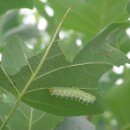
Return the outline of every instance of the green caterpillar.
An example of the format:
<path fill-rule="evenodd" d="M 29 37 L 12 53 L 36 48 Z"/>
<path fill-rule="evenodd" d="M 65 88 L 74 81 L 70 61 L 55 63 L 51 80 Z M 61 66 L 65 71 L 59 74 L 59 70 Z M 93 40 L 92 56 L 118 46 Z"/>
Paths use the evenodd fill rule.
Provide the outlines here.
<path fill-rule="evenodd" d="M 50 89 L 49 87 L 49 92 L 50 94 L 55 96 L 58 97 L 65 98 L 69 99 L 69 98 L 77 100 L 83 103 L 89 104 L 89 103 L 93 104 L 95 102 L 96 98 L 95 96 L 91 95 L 91 94 L 76 88 L 72 88 L 60 87 L 51 87 Z"/>

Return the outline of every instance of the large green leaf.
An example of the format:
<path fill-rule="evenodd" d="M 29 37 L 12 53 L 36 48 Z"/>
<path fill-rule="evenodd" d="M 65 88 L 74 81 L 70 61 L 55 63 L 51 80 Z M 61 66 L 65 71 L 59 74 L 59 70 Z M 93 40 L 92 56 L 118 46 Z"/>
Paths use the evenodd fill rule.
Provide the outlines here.
<path fill-rule="evenodd" d="M 63 86 L 63 83 L 66 87 L 70 86 L 75 87 L 75 86 L 80 87 L 97 88 L 97 83 L 100 76 L 106 71 L 110 69 L 109 67 L 113 66 L 114 65 L 118 66 L 127 62 L 129 63 L 129 61 L 127 57 L 122 52 L 108 44 L 105 44 L 105 36 L 107 36 L 108 32 L 114 28 L 115 28 L 122 24 L 117 25 L 115 24 L 110 26 L 99 35 L 87 46 L 82 50 L 80 52 L 75 58 L 72 63 L 67 62 L 64 57 L 60 52 L 56 52 L 54 56 L 49 56 L 51 57 L 46 60 L 46 62 L 45 66 L 41 69 L 39 76 L 36 78 L 32 84 L 31 88 L 35 88 L 35 86 L 42 88 L 43 86 L 47 87 L 48 86 Z M 37 61 L 35 60 L 32 62 L 39 62 L 38 58 L 37 57 Z M 53 48 L 52 52 L 56 50 Z M 51 79 L 49 81 L 49 83 L 47 79 Z M 78 80 L 77 77 L 77 76 L 74 75 L 78 75 Z"/>
<path fill-rule="evenodd" d="M 49 0 L 48 2 L 50 6 L 54 9 L 55 14 L 55 18 L 58 22 L 60 17 L 61 17 L 68 6 L 72 6 L 72 9 L 64 24 L 64 27 L 69 29 L 73 29 L 86 34 L 87 42 L 91 40 L 93 36 L 94 36 L 104 28 L 108 25 L 114 22 L 125 21 L 128 19 L 128 15 L 127 14 L 124 10 L 127 2 L 127 0 L 120 0 L 116 1 L 110 0 L 100 0 L 96 1 L 94 0 L 86 1 L 71 0 L 66 0 L 63 2 L 60 0 Z"/>
<path fill-rule="evenodd" d="M 6 0 L 4 1 L 0 0 L 0 14 L 1 14 L 11 9 L 15 9 L 24 8 L 32 8 L 33 6 L 33 0 L 26 0 L 20 1 L 10 0 Z"/>
<path fill-rule="evenodd" d="M 23 100 L 27 103 L 39 109 L 43 110 L 57 114 L 64 115 L 71 115 L 90 114 L 99 113 L 103 111 L 104 111 L 106 105 L 105 104 L 104 98 L 101 97 L 99 93 L 94 89 L 98 87 L 98 81 L 102 74 L 108 70 L 114 65 L 120 65 L 124 64 L 129 61 L 125 55 L 120 51 L 108 44 L 104 44 L 105 40 L 102 38 L 105 38 L 109 32 L 110 32 L 117 27 L 119 27 L 119 25 L 125 26 L 128 24 L 113 24 L 92 40 L 90 44 L 83 49 L 75 58 L 72 63 L 66 61 L 64 56 L 59 49 L 56 43 L 55 45 L 54 45 L 44 65 L 41 69 L 39 73 L 32 83 L 29 90 L 24 96 Z M 87 105 L 87 109 L 85 104 L 78 103 L 78 101 L 75 101 L 73 105 L 71 100 L 63 100 L 61 103 L 61 99 L 54 98 L 50 95 L 48 89 L 46 89 L 51 87 L 74 87 L 84 89 L 84 91 L 88 91 L 88 88 L 92 88 L 92 94 L 96 95 L 96 102 L 93 104 Z M 21 91 L 25 85 L 31 75 L 30 66 L 31 66 L 34 72 L 36 68 L 41 59 L 42 54 L 31 58 L 28 63 L 31 65 L 27 66 L 26 66 L 21 69 L 17 75 L 9 77 L 12 79 L 13 83 L 7 82 L 7 78 L 4 71 L 2 69 L 1 72 L 1 77 L 2 81 L 1 86 L 15 93 L 17 93 L 13 90 L 16 90 Z M 81 109 L 74 109 L 78 107 Z M 11 84 L 13 84 L 13 87 L 11 87 Z M 65 106 L 66 110 L 63 110 Z M 4 83 L 6 80 L 6 84 Z M 35 96 L 38 95 L 40 96 Z M 67 103 L 67 108 L 66 106 Z"/>
<path fill-rule="evenodd" d="M 102 74 L 109 70 L 113 65 L 119 66 L 120 65 L 124 64 L 129 61 L 125 54 L 122 53 L 122 52 L 108 44 L 104 44 L 105 40 L 101 38 L 105 38 L 110 31 L 122 24 L 115 24 L 110 26 L 100 34 L 94 39 L 92 40 L 90 44 L 83 49 L 75 58 L 72 63 L 66 61 L 64 56 L 59 49 L 56 43 L 55 45 L 54 45 L 44 65 L 41 69 L 39 73 L 30 86 L 30 87 L 29 91 L 25 94 L 24 99 L 25 102 L 33 106 L 43 110 L 51 112 L 57 114 L 67 115 L 72 115 L 89 114 L 102 112 L 105 108 L 105 103 L 103 98 L 99 95 L 95 89 L 98 88 L 98 81 Z M 68 102 L 73 102 L 71 100 L 67 101 L 70 105 L 69 104 L 69 108 L 65 111 L 61 108 L 60 107 L 64 107 L 65 104 L 63 102 L 67 100 L 63 101 L 61 106 L 58 105 L 57 102 L 61 102 L 61 99 L 57 100 L 50 95 L 49 96 L 48 89 L 46 89 L 52 87 L 71 87 L 82 88 L 87 89 L 84 91 L 88 91 L 88 87 L 92 89 L 92 93 L 96 93 L 97 102 L 89 106 L 88 107 L 86 112 L 86 104 L 85 106 L 80 104 L 81 103 L 76 102 L 72 105 Z M 7 82 L 8 77 L 6 76 L 4 71 L 2 69 L 1 72 L 1 86 L 14 93 L 15 93 L 16 87 L 18 91 L 21 91 L 25 85 L 31 75 L 30 67 L 28 66 L 24 66 L 17 74 L 17 75 L 9 77 L 12 79 L 13 83 L 13 88 L 10 82 Z M 41 55 L 33 57 L 29 60 L 29 64 L 31 65 L 33 72 L 41 60 Z M 82 110 L 80 112 L 80 109 L 74 109 L 81 106 Z M 96 112 L 95 108 L 99 108 Z M 50 101 L 53 99 L 55 101 L 54 102 Z M 56 106 L 58 107 L 52 107 L 52 105 Z M 6 84 L 4 83 L 6 80 Z M 38 95 L 40 96 L 35 96 Z"/>
<path fill-rule="evenodd" d="M 54 79 L 53 77 L 53 82 L 49 82 L 52 80 L 49 76 L 47 78 L 49 79 L 46 79 L 46 75 L 44 81 L 46 81 L 44 84 L 43 79 L 44 75 L 42 78 L 42 79 L 35 83 L 35 82 L 31 85 L 31 89 L 34 90 L 33 93 L 28 92 L 24 97 L 24 101 L 26 101 L 27 103 L 35 107 L 37 106 L 38 107 L 39 105 L 39 109 L 45 110 L 56 114 L 69 115 L 91 114 L 95 112 L 96 113 L 98 113 L 104 111 L 105 107 L 104 100 L 95 90 L 92 91 L 92 93 L 96 93 L 98 94 L 95 94 L 97 100 L 96 100 L 95 104 L 88 106 L 88 111 L 86 111 L 86 105 L 79 103 L 78 101 L 74 103 L 74 106 L 70 104 L 71 100 L 68 102 L 70 105 L 68 110 L 66 112 L 65 110 L 59 107 L 63 107 L 55 103 L 60 102 L 61 102 L 59 98 L 59 101 L 56 98 L 54 99 L 48 92 L 48 89 L 43 89 L 43 91 L 40 90 L 40 88 L 47 88 L 51 86 L 58 86 L 60 85 L 68 87 L 68 83 L 69 84 L 73 85 L 73 87 L 79 87 L 83 88 L 88 87 L 90 88 L 91 87 L 97 88 L 97 82 L 99 77 L 98 76 L 102 74 L 105 71 L 102 67 L 104 68 L 105 66 L 101 64 L 102 65 L 95 64 L 97 65 L 91 64 L 93 65 L 89 64 L 86 69 L 88 70 L 88 73 L 84 72 L 84 69 L 79 67 L 79 71 L 78 69 L 76 76 L 77 75 L 82 71 L 83 74 L 79 78 L 84 82 L 79 82 L 79 81 L 75 83 L 75 82 L 77 79 L 69 69 L 66 70 L 68 71 L 63 71 L 65 74 L 66 72 L 65 77 L 67 78 L 71 73 L 71 77 L 70 78 L 72 78 L 71 82 L 66 81 L 66 79 L 64 81 L 60 74 L 59 73 L 59 72 L 54 74 L 56 74 L 56 77 L 53 73 L 52 77 L 53 75 L 57 80 L 54 83 Z M 29 67 L 25 67 L 15 76 L 11 77 L 13 84 L 9 82 L 8 77 L 6 77 L 5 73 L 1 71 L 1 86 L 13 92 L 14 93 L 16 89 L 16 85 L 19 92 L 22 88 L 23 89 L 24 84 L 27 82 L 31 74 L 29 69 L 27 68 Z M 54 69 L 53 67 L 59 67 L 60 64 L 58 64 L 59 62 L 50 68 L 47 63 L 46 68 L 48 65 L 48 71 L 50 71 Z M 58 105 L 58 106 L 57 107 L 59 109 L 54 109 L 55 107 L 52 107 L 52 103 L 54 103 L 50 100 L 53 99 L 55 100 L 54 104 L 54 106 Z M 71 64 L 69 62 L 65 61 L 63 56 L 62 55 L 63 64 L 61 64 L 62 66 L 66 64 L 63 63 Z M 33 65 L 38 63 L 36 59 L 33 56 Z M 79 111 L 81 109 L 76 109 L 73 107 L 75 106 L 80 107 L 80 104 L 82 109 L 83 106 L 83 110 Z M 37 94 L 40 96 L 39 98 L 34 100 L 34 95 Z M 72 67 L 73 72 L 75 72 L 78 68 L 74 68 Z M 96 67 L 98 66 L 98 71 L 96 72 L 94 71 L 94 67 L 96 71 Z M 62 103 L 63 106 L 65 105 L 64 102 L 65 101 L 66 103 L 66 100 L 64 100 Z M 96 78 L 93 75 L 97 73 L 98 74 Z M 62 78 L 62 80 L 57 79 L 57 75 L 60 78 Z M 39 103 L 39 100 L 43 102 L 37 104 L 37 100 Z M 88 81 L 87 81 L 85 76 L 89 77 L 88 78 Z M 109 65 L 106 65 L 107 69 L 109 68 Z M 99 65 L 101 68 L 101 72 L 99 70 Z M 52 61 L 53 63 L 57 61 L 57 60 Z M 45 69 L 46 74 L 47 73 L 47 69 Z M 89 72 L 91 68 L 92 72 Z M 32 102 L 28 102 L 30 100 L 32 100 Z M 46 97 L 47 99 L 49 101 L 46 101 Z M 47 102 L 46 105 L 45 104 L 44 106 L 45 102 Z M 74 112 L 73 109 L 75 109 L 76 110 Z M 92 73 L 92 75 L 88 74 L 91 73 Z M 4 83 L 6 80 L 6 84 Z M 96 112 L 96 108 L 98 108 L 97 110 Z M 59 114 L 59 110 L 61 111 Z M 49 59 L 54 59 L 52 58 L 51 58 Z M 67 79 L 68 81 L 69 79 L 69 78 Z M 84 77 L 84 81 L 83 79 Z M 82 83 L 82 87 L 81 85 Z M 47 96 L 46 94 L 47 92 Z M 91 110 L 92 108 L 92 112 Z"/>

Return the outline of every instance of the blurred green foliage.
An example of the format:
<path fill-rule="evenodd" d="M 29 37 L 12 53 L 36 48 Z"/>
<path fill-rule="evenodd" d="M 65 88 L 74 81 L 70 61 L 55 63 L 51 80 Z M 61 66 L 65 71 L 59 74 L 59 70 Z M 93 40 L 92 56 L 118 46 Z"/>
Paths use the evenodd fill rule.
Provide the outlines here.
<path fill-rule="evenodd" d="M 90 130 L 130 130 L 130 120 L 129 116 L 130 112 L 130 105 L 129 101 L 130 97 L 130 82 L 129 78 L 130 74 L 130 61 L 127 57 L 130 51 L 130 24 L 129 20 L 130 8 L 130 0 L 120 0 L 116 1 L 110 0 L 91 0 L 87 1 L 83 0 L 64 0 L 64 2 L 59 0 L 50 0 L 46 1 L 34 0 L 25 0 L 21 1 L 7 0 L 4 1 L 0 1 L 0 127 L 7 117 L 7 116 L 19 94 L 24 88 L 30 77 L 36 69 L 39 64 L 52 37 L 66 9 L 71 6 L 71 10 L 64 22 L 62 27 L 48 55 L 44 64 L 30 86 L 30 87 L 23 97 L 20 105 L 9 122 L 5 130 L 11 129 L 15 130 L 22 129 L 27 130 L 44 129 L 49 130 L 53 129 L 58 130 L 67 130 L 72 128 L 75 130 L 80 127 L 80 130 L 86 130 L 87 128 Z M 78 88 L 95 95 L 96 101 L 92 104 L 84 105 L 72 99 L 66 99 L 54 97 L 49 92 L 50 87 L 69 87 Z M 120 74 L 114 70 L 113 66 L 123 66 L 123 72 Z M 65 116 L 78 115 L 87 115 L 87 120 L 83 117 L 71 117 L 65 118 Z M 83 127 L 78 123 L 80 122 L 85 126 Z M 98 113 L 102 113 L 103 114 L 95 115 Z M 90 120 L 93 124 L 89 123 Z"/>

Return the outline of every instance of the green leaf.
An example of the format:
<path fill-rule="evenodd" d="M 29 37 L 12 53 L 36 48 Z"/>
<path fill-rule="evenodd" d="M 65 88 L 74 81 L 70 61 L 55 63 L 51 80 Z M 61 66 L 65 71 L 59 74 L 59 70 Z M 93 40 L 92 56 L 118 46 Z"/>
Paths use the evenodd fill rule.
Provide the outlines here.
<path fill-rule="evenodd" d="M 33 130 L 38 130 L 36 129 L 43 130 L 41 129 L 49 130 L 54 129 L 58 123 L 62 121 L 64 118 L 65 117 L 61 117 L 59 116 L 53 115 L 46 113 L 45 113 L 43 117 L 38 121 L 36 123 L 36 120 L 34 117 L 35 120 L 33 121 L 34 123 L 32 129 Z M 38 116 L 41 116 L 41 114 L 40 112 Z M 34 114 L 37 115 L 37 113 Z"/>
<path fill-rule="evenodd" d="M 60 117 L 43 112 L 32 108 L 29 106 L 23 103 L 21 103 L 19 107 L 17 109 L 15 113 L 11 119 L 5 130 L 9 130 L 7 129 L 14 130 L 29 130 L 27 129 L 35 130 L 40 129 L 38 130 L 45 129 L 47 130 L 54 129 L 59 122 L 63 120 L 64 117 Z M 13 96 L 7 92 L 2 90 L 4 96 L 2 101 L 0 101 L 0 127 L 2 123 L 5 119 L 8 113 L 11 109 L 15 100 Z M 23 127 L 18 127 L 21 126 Z M 1 121 L 2 119 L 3 121 Z"/>
<path fill-rule="evenodd" d="M 84 102 L 78 101 L 78 99 L 69 97 L 66 99 L 65 97 L 61 98 L 62 97 L 53 96 L 50 94 L 49 89 L 35 89 L 37 90 L 30 91 L 25 94 L 23 98 L 23 101 L 28 104 L 32 106 L 41 110 L 43 110 L 47 112 L 59 115 L 67 115 L 72 116 L 77 115 L 96 114 L 101 113 L 105 110 L 106 106 L 104 98 L 103 98 L 97 90 L 91 90 L 83 89 L 83 91 L 90 93 L 92 95 L 94 95 L 96 99 L 94 103 L 88 103 L 88 104 Z"/>
<path fill-rule="evenodd" d="M 127 0 L 120 0 L 116 1 L 110 0 L 99 0 L 97 1 L 93 0 L 86 2 L 88 1 L 82 1 L 76 0 L 78 1 L 72 0 L 65 0 L 64 3 L 60 0 L 49 0 L 49 4 L 54 10 L 55 14 L 55 18 L 58 22 L 60 17 L 61 17 L 68 6 L 72 6 L 72 9 L 64 24 L 64 28 L 73 29 L 77 31 L 85 33 L 86 35 L 87 42 L 89 42 L 93 37 L 94 36 L 104 28 L 114 22 L 118 22 L 125 21 L 128 19 L 128 15 L 127 14 L 124 10 L 125 6 L 126 6 Z"/>
<path fill-rule="evenodd" d="M 33 6 L 33 0 L 25 0 L 19 1 L 11 0 L 7 0 L 3 1 L 1 0 L 0 3 L 0 14 L 1 14 L 11 9 L 15 9 L 24 8 L 32 8 Z"/>
<path fill-rule="evenodd" d="M 67 61 L 72 62 L 76 55 L 82 50 L 84 46 L 83 43 L 84 45 L 86 41 L 85 41 L 86 39 L 79 33 L 77 33 L 71 30 L 72 31 L 68 31 L 64 32 L 65 34 L 63 35 L 67 35 L 66 37 L 58 41 L 58 44 L 65 56 L 66 60 L 69 60 Z M 75 43 L 79 40 L 80 43 L 81 41 L 81 45 L 77 45 L 77 43 Z"/>
<path fill-rule="evenodd" d="M 106 64 L 100 63 L 98 64 L 97 62 L 96 64 L 89 62 L 88 64 L 86 60 L 86 63 L 85 63 L 81 61 L 81 63 L 76 63 L 72 64 L 66 61 L 63 54 L 61 52 L 57 52 L 57 48 L 53 48 L 51 53 L 46 61 L 45 66 L 44 65 L 37 77 L 33 82 L 30 87 L 33 91 L 33 89 L 42 88 L 47 88 L 51 86 L 62 86 L 67 87 L 71 86 L 73 87 L 88 88 L 92 87 L 93 88 L 97 88 L 97 85 L 99 77 L 106 71 L 110 69 L 111 66 Z M 10 77 L 19 91 L 21 91 L 31 75 L 31 72 L 29 66 L 26 66 L 22 68 L 17 75 L 13 76 Z M 0 82 L 1 86 L 8 90 L 12 92 L 13 90 L 13 88 L 10 83 L 7 79 L 8 79 L 6 76 L 4 71 L 2 69 L 1 71 L 0 79 L 1 78 Z M 32 58 L 31 58 L 30 62 L 29 62 L 33 70 L 33 72 L 39 63 L 41 58 L 41 55 L 40 55 Z M 74 75 L 78 75 L 78 79 L 77 76 Z M 6 84 L 4 83 L 6 80 Z M 98 70 L 95 69 L 98 68 Z"/>
<path fill-rule="evenodd" d="M 18 18 L 18 11 L 16 10 L 12 10 L 14 11 L 9 11 L 0 17 L 0 38 L 4 37 L 2 36 L 5 35 L 6 32 L 12 28 L 16 27 L 16 25 L 17 27 L 19 23 Z"/>
<path fill-rule="evenodd" d="M 129 61 L 125 54 L 122 53 L 122 52 L 108 44 L 104 44 L 105 40 L 101 38 L 107 36 L 108 33 L 112 30 L 120 26 L 118 25 L 126 26 L 126 24 L 114 24 L 110 26 L 100 34 L 76 56 L 72 63 L 66 61 L 64 56 L 59 49 L 56 43 L 55 45 L 54 45 L 44 65 L 41 69 L 39 73 L 30 86 L 29 92 L 26 92 L 28 93 L 24 95 L 24 101 L 29 104 L 40 109 L 51 112 L 56 114 L 69 115 L 75 115 L 86 114 L 99 113 L 104 111 L 105 107 L 105 103 L 104 99 L 101 98 L 99 94 L 97 94 L 97 99 L 100 99 L 97 104 L 93 104 L 91 109 L 88 106 L 88 111 L 86 111 L 86 106 L 83 105 L 83 111 L 78 111 L 80 110 L 76 109 L 79 105 L 78 102 L 75 103 L 76 107 L 70 105 L 68 110 L 65 113 L 61 108 L 61 112 L 59 112 L 60 108 L 60 105 L 56 110 L 51 106 L 47 104 L 49 104 L 53 103 L 50 98 L 49 101 L 43 100 L 52 96 L 46 96 L 46 92 L 48 92 L 47 88 L 54 87 L 69 87 L 84 88 L 88 90 L 88 88 L 91 88 L 93 93 L 96 93 L 95 88 L 98 88 L 98 81 L 102 74 L 103 74 L 107 71 L 114 65 L 119 65 L 117 66 L 124 64 Z M 14 92 L 12 93 L 16 93 L 15 91 L 17 88 L 19 92 L 21 91 L 31 75 L 30 69 L 29 66 L 26 66 L 21 69 L 17 75 L 13 76 L 10 77 L 14 84 L 12 88 L 10 82 L 7 82 L 7 76 L 6 78 L 4 71 L 3 73 L 1 69 L 2 76 L 1 74 L 1 83 L 2 81 L 1 86 L 9 90 Z M 42 55 L 38 56 L 33 57 L 29 60 L 29 64 L 30 64 L 33 72 L 39 63 Z M 75 109 L 76 110 L 74 110 L 70 112 L 71 108 Z M 99 108 L 96 112 L 95 108 L 97 107 Z M 103 107 L 100 107 L 100 103 L 101 103 Z M 57 102 L 56 98 L 54 103 Z M 6 81 L 6 84 L 4 84 L 4 81 Z M 41 102 L 42 100 L 42 103 L 38 103 Z M 40 96 L 35 96 L 38 95 Z M 45 96 L 46 98 L 43 97 Z"/>
<path fill-rule="evenodd" d="M 108 35 L 106 38 L 106 42 L 112 46 L 124 52 L 125 53 L 129 52 L 130 48 L 130 44 L 129 43 L 130 41 L 129 34 L 126 34 L 129 32 L 127 32 L 130 26 L 130 22 L 126 22 L 126 25 L 125 22 L 123 26 L 123 24 L 118 25 L 120 26 L 114 30 L 110 33 Z"/>
<path fill-rule="evenodd" d="M 128 69 L 126 69 L 124 74 L 122 78 L 123 78 L 123 82 L 124 81 L 122 85 L 116 86 L 114 86 L 112 90 L 110 92 L 108 99 L 109 107 L 110 109 L 113 113 L 115 117 L 118 121 L 120 127 L 124 128 L 126 128 L 124 127 L 128 125 L 129 127 L 130 117 L 129 119 L 130 110 L 129 112 L 130 106 L 130 101 L 129 103 L 130 95 L 130 89 L 129 84 L 130 82 L 128 77 L 130 76 L 130 70 Z"/>
<path fill-rule="evenodd" d="M 0 17 L 0 48 L 3 47 L 3 49 L 9 39 L 15 36 L 19 36 L 22 40 L 23 38 L 24 44 L 28 44 L 30 40 L 34 39 L 35 37 L 36 39 L 36 40 L 41 37 L 41 36 L 43 33 L 37 29 L 37 27 L 33 25 L 29 25 L 29 24 L 27 25 L 22 23 L 21 15 L 19 15 L 19 11 L 17 10 L 11 10 Z"/>
<path fill-rule="evenodd" d="M 97 88 L 97 85 L 99 77 L 106 71 L 110 69 L 110 67 L 114 65 L 117 66 L 130 62 L 126 56 L 126 55 L 122 53 L 122 52 L 108 44 L 104 44 L 105 40 L 104 41 L 105 38 L 109 33 L 111 31 L 119 27 L 119 26 L 123 26 L 125 27 L 129 25 L 129 23 L 120 23 L 118 24 L 113 24 L 106 29 L 94 39 L 93 39 L 91 43 L 81 50 L 80 52 L 75 58 L 72 63 L 67 62 L 64 58 L 63 54 L 59 53 L 61 52 L 57 52 L 56 51 L 57 55 L 53 53 L 54 56 L 52 56 L 46 60 L 45 66 L 41 69 L 40 76 L 35 79 L 31 86 L 31 88 L 35 88 L 35 86 L 37 86 L 36 88 L 42 88 L 43 86 L 47 87 L 48 86 L 63 86 L 63 83 L 66 87 L 70 86 L 74 87 L 75 86 L 80 87 L 93 88 L 91 87 Z M 32 61 L 34 66 L 34 61 L 36 62 L 35 63 L 39 61 L 37 57 L 37 60 Z M 78 74 L 78 79 L 77 81 L 77 77 L 74 76 Z"/>
<path fill-rule="evenodd" d="M 128 1 L 126 9 L 129 14 L 130 14 L 130 1 L 128 0 Z"/>
<path fill-rule="evenodd" d="M 123 75 L 119 75 L 115 73 L 111 70 L 111 71 L 106 72 L 100 79 L 99 83 L 99 87 L 101 91 L 102 91 L 105 96 L 109 95 L 109 93 L 113 87 L 113 86 L 117 80 L 121 78 L 122 76 Z"/>
<path fill-rule="evenodd" d="M 119 66 L 117 62 L 119 61 L 120 62 L 126 59 L 129 64 L 129 60 L 126 58 L 125 59 L 122 57 L 126 57 L 121 51 L 117 50 L 119 49 L 125 52 L 126 52 L 130 49 L 129 46 L 129 41 L 130 41 L 127 35 L 126 34 L 126 28 L 127 30 L 130 26 L 130 22 L 125 22 L 123 23 L 114 23 L 110 25 L 103 30 L 90 41 L 88 45 L 84 46 L 87 43 L 83 43 L 84 48 L 82 46 L 80 47 L 84 49 L 78 49 L 77 48 L 77 53 L 75 53 L 76 47 L 74 51 L 73 49 L 75 45 L 74 41 L 72 44 L 65 45 L 63 40 L 63 44 L 61 44 L 62 40 L 59 44 L 59 45 L 63 51 L 64 54 L 67 60 L 70 61 L 69 59 L 71 58 L 71 60 L 71 62 L 77 58 L 79 56 L 85 55 L 84 60 L 98 62 L 100 62 L 100 60 L 107 64 L 108 63 L 114 65 Z M 121 53 L 122 55 L 119 60 L 118 57 Z M 66 47 L 70 49 L 66 50 Z M 77 56 L 76 58 L 76 55 L 78 53 L 79 53 Z M 71 55 L 71 57 L 70 58 L 70 53 Z M 66 42 L 65 42 L 66 44 L 68 43 Z M 81 55 L 80 53 L 81 53 L 83 54 Z M 116 58 L 115 60 L 113 59 Z M 86 42 L 85 40 L 84 42 Z M 107 60 L 109 61 L 106 61 Z"/>
<path fill-rule="evenodd" d="M 15 75 L 21 68 L 27 64 L 27 59 L 25 55 L 23 50 L 22 45 L 23 44 L 18 37 L 13 37 L 9 39 L 6 44 L 7 44 L 2 53 L 2 61 L 1 65 L 7 74 L 8 73 L 10 75 Z"/>

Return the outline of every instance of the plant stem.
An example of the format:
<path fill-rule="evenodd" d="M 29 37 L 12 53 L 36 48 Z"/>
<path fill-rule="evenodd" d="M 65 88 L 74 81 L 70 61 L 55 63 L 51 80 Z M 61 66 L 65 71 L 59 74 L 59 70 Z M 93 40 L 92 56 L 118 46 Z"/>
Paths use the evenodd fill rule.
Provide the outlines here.
<path fill-rule="evenodd" d="M 33 116 L 33 108 L 31 106 L 30 112 L 29 125 L 29 129 L 27 130 L 32 130 L 32 126 Z"/>
<path fill-rule="evenodd" d="M 27 91 L 30 86 L 30 85 L 36 76 L 43 65 L 46 59 L 53 44 L 55 39 L 58 34 L 61 27 L 65 19 L 71 8 L 72 7 L 69 7 L 63 16 L 54 34 L 46 50 L 44 55 L 43 56 L 38 66 L 35 71 L 32 75 L 22 91 L 18 97 L 13 107 L 9 113 L 6 119 L 2 125 L 0 129 L 1 130 L 3 130 L 6 126 L 10 119 L 13 115 L 20 103 L 22 98 L 23 97 L 25 92 Z"/>

